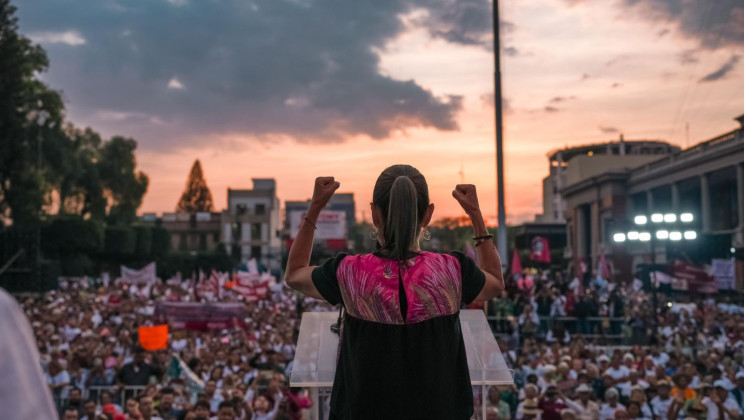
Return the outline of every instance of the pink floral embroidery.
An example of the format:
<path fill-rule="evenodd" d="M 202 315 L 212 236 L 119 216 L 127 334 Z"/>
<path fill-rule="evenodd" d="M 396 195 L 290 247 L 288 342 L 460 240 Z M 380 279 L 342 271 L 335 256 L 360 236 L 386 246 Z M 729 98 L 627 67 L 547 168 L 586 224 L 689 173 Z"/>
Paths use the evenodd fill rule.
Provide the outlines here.
<path fill-rule="evenodd" d="M 421 322 L 435 317 L 455 314 L 459 309 L 461 298 L 461 274 L 459 261 L 452 255 L 421 252 L 418 256 L 404 263 L 384 259 L 371 254 L 348 256 L 341 261 L 337 273 L 339 285 L 346 309 L 349 315 L 369 321 L 390 324 L 404 324 L 400 311 L 398 269 L 402 275 L 407 302 L 406 324 Z"/>

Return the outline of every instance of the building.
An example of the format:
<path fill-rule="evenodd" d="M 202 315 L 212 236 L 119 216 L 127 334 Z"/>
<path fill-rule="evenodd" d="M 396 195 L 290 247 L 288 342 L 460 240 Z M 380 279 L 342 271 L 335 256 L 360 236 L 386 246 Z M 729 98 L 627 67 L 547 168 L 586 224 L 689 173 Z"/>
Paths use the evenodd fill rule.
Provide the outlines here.
<path fill-rule="evenodd" d="M 566 223 L 566 203 L 561 193 L 566 186 L 591 177 L 610 169 L 632 168 L 678 151 L 679 147 L 673 146 L 665 142 L 650 140 L 625 141 L 622 135 L 618 141 L 567 148 L 551 152 L 548 156 L 549 162 L 549 175 L 543 179 L 543 213 L 536 216 L 535 223 Z"/>
<path fill-rule="evenodd" d="M 228 247 L 229 252 L 242 262 L 246 262 L 253 257 L 270 270 L 281 270 L 280 262 L 281 256 L 281 238 L 280 203 L 276 193 L 276 181 L 272 179 L 261 179 L 253 178 L 253 189 L 228 189 L 227 196 L 227 209 L 222 212 L 220 222 L 222 229 L 221 239 Z"/>
<path fill-rule="evenodd" d="M 744 248 L 744 116 L 736 118 L 740 125 L 737 129 L 686 149 L 642 162 L 631 168 L 608 161 L 597 164 L 606 168 L 575 178 L 566 177 L 566 184 L 560 191 L 567 208 L 566 214 L 568 238 L 567 256 L 575 262 L 586 261 L 589 267 L 596 267 L 601 250 L 605 251 L 616 275 L 628 278 L 639 263 L 650 262 L 652 252 L 657 263 L 665 263 L 670 255 L 683 254 L 691 259 L 708 264 L 712 258 L 731 258 L 731 249 Z M 697 241 L 670 245 L 665 241 L 656 241 L 656 249 L 651 250 L 648 244 L 638 244 L 631 247 L 621 246 L 612 242 L 613 233 L 627 230 L 633 216 L 667 212 L 678 213 L 688 212 L 694 215 L 694 228 L 699 232 Z M 597 156 L 583 156 L 582 160 L 587 161 Z"/>
<path fill-rule="evenodd" d="M 353 193 L 335 193 L 323 211 L 343 214 L 342 219 L 336 218 L 328 223 L 328 234 L 326 235 L 320 232 L 316 236 L 316 243 L 324 245 L 328 249 L 336 251 L 346 250 L 350 232 L 356 223 L 355 213 L 356 214 L 354 197 Z M 310 205 L 310 200 L 304 201 L 289 201 L 285 202 L 285 221 L 284 225 L 287 242 L 287 250 L 290 247 L 302 218 L 300 216 L 308 210 Z M 337 225 L 337 228 L 333 229 L 333 225 L 336 221 L 343 222 L 343 225 Z M 335 235 L 331 230 L 336 231 Z"/>
<path fill-rule="evenodd" d="M 188 252 L 211 252 L 221 241 L 221 235 L 220 222 L 221 214 L 214 212 L 198 212 L 193 214 L 178 212 L 164 213 L 159 217 L 153 213 L 146 213 L 139 219 L 143 222 L 156 224 L 161 226 L 169 232 L 171 243 L 171 249 L 175 251 Z"/>

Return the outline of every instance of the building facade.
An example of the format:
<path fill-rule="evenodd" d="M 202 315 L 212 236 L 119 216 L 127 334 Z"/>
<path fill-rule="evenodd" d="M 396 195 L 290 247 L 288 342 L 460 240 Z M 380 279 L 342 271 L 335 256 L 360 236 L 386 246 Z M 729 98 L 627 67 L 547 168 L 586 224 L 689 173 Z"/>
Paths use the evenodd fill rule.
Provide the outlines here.
<path fill-rule="evenodd" d="M 659 158 L 679 151 L 679 147 L 673 146 L 665 142 L 652 140 L 641 140 L 625 141 L 622 135 L 618 141 L 567 148 L 552 152 L 548 155 L 549 163 L 549 175 L 543 179 L 543 213 L 537 216 L 535 222 L 540 223 L 566 223 L 567 205 L 561 192 L 566 186 L 599 174 L 609 169 L 632 168 Z"/>
<path fill-rule="evenodd" d="M 242 262 L 246 262 L 253 258 L 272 271 L 281 270 L 281 240 L 280 236 L 281 222 L 280 203 L 276 193 L 276 181 L 272 179 L 261 179 L 253 178 L 253 189 L 228 189 L 227 196 L 227 209 L 222 212 L 220 221 L 222 241 L 226 244 L 230 253 Z"/>
<path fill-rule="evenodd" d="M 153 213 L 146 213 L 140 218 L 141 222 L 158 224 L 167 230 L 170 236 L 171 249 L 175 251 L 186 252 L 209 252 L 214 250 L 221 242 L 220 213 L 212 212 L 202 212 L 192 213 L 173 212 L 171 213 L 164 213 L 159 217 Z"/>
<path fill-rule="evenodd" d="M 703 263 L 710 263 L 711 258 L 727 258 L 735 254 L 732 250 L 744 248 L 744 116 L 737 118 L 739 128 L 683 150 L 650 160 L 630 168 L 611 165 L 599 173 L 570 182 L 560 191 L 567 208 L 566 214 L 568 239 L 566 255 L 575 262 L 585 261 L 589 267 L 596 267 L 600 253 L 603 249 L 613 267 L 613 273 L 627 279 L 638 264 L 650 262 L 652 253 L 657 263 L 664 263 L 673 255 L 682 255 Z M 626 231 L 635 215 L 649 215 L 653 213 L 692 213 L 694 217 L 693 227 L 698 233 L 698 240 L 671 245 L 668 241 L 657 241 L 654 250 L 649 243 L 624 246 L 612 242 L 613 233 Z"/>

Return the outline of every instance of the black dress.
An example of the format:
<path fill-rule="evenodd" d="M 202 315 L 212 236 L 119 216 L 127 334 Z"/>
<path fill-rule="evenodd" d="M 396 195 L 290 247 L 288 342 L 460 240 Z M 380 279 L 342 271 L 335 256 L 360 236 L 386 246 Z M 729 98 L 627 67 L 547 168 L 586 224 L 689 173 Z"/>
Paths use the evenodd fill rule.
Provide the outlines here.
<path fill-rule="evenodd" d="M 342 254 L 315 269 L 312 274 L 313 283 L 322 296 L 332 304 L 343 303 L 346 309 L 331 402 L 330 420 L 467 420 L 473 415 L 473 396 L 459 317 L 460 306 L 473 301 L 485 285 L 485 276 L 470 258 L 461 253 L 441 254 L 421 252 L 407 261 L 394 261 L 377 254 L 350 256 Z"/>

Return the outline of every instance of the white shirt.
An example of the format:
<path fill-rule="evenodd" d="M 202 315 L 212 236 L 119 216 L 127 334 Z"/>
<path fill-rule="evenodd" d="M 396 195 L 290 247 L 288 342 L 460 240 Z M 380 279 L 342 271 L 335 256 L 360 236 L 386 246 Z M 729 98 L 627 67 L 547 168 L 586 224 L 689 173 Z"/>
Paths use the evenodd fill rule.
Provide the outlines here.
<path fill-rule="evenodd" d="M 51 394 L 43 375 L 39 361 L 39 355 L 34 337 L 27 319 L 13 298 L 0 287 L 0 338 L 0 392 L 0 403 L 3 418 L 22 420 L 51 419 L 58 418 Z"/>
<path fill-rule="evenodd" d="M 671 396 L 666 399 L 662 400 L 659 396 L 655 396 L 655 397 L 651 399 L 650 404 L 652 405 L 654 414 L 658 417 L 663 418 L 661 419 L 666 419 L 669 408 L 674 400 Z"/>
<path fill-rule="evenodd" d="M 600 416 L 599 420 L 613 420 L 615 416 L 614 415 L 615 411 L 619 409 L 625 409 L 625 406 L 618 402 L 616 407 L 612 407 L 607 403 L 601 405 L 600 410 Z"/>
<path fill-rule="evenodd" d="M 613 379 L 620 379 L 628 376 L 630 372 L 630 371 L 626 366 L 622 365 L 616 369 L 611 366 L 604 372 L 610 375 Z"/>
<path fill-rule="evenodd" d="M 703 398 L 702 403 L 706 405 L 708 409 L 708 420 L 719 420 L 719 410 L 717 405 L 711 401 L 709 397 Z M 723 405 L 727 412 L 725 413 L 723 418 L 729 420 L 729 419 L 733 420 L 731 416 L 728 413 L 728 411 L 733 410 L 738 413 L 740 413 L 740 409 L 737 403 L 733 398 L 729 397 L 724 401 Z"/>

